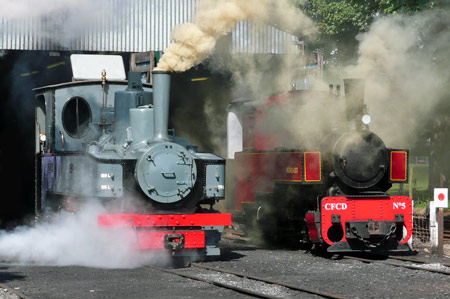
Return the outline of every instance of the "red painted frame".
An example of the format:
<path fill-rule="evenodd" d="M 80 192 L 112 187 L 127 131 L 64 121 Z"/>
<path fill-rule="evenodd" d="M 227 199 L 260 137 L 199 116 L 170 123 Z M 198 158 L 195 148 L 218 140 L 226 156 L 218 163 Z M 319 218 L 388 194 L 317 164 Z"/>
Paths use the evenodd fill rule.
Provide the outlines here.
<path fill-rule="evenodd" d="M 332 215 L 340 215 L 340 225 L 345 233 L 345 223 L 351 221 L 366 221 L 370 219 L 373 221 L 395 221 L 395 214 L 402 214 L 404 219 L 404 224 L 407 231 L 407 235 L 400 243 L 405 244 L 411 238 L 413 225 L 412 221 L 413 205 L 412 200 L 406 196 L 392 196 L 380 198 L 351 198 L 341 196 L 337 197 L 325 197 L 321 203 L 321 234 L 324 241 L 330 245 L 334 244 L 327 236 L 328 229 L 333 225 L 332 220 Z M 346 242 L 345 234 L 341 241 Z"/>
<path fill-rule="evenodd" d="M 190 249 L 198 249 L 205 248 L 205 231 L 198 228 L 208 226 L 212 227 L 217 226 L 231 226 L 231 213 L 199 213 L 197 214 L 172 214 L 166 215 L 158 214 L 154 215 L 122 214 L 103 214 L 98 216 L 97 221 L 99 227 L 106 227 L 131 228 L 135 229 L 135 234 L 136 240 L 130 240 L 134 248 L 139 250 L 160 249 L 164 249 L 165 237 L 168 234 L 180 234 L 184 235 L 184 248 L 181 250 Z"/>
<path fill-rule="evenodd" d="M 142 250 L 157 249 L 164 249 L 164 241 L 167 234 L 184 234 L 184 249 L 198 249 L 205 248 L 205 231 L 162 231 L 149 231 L 145 230 L 143 231 L 136 231 L 136 240 L 134 243 L 134 248 Z"/>
<path fill-rule="evenodd" d="M 143 215 L 135 214 L 103 214 L 98 216 L 98 225 L 101 227 L 134 227 L 138 228 L 143 227 L 179 227 L 202 226 L 227 226 L 231 225 L 231 213 L 198 213 L 196 214 L 168 214 L 170 215 L 156 214 Z"/>

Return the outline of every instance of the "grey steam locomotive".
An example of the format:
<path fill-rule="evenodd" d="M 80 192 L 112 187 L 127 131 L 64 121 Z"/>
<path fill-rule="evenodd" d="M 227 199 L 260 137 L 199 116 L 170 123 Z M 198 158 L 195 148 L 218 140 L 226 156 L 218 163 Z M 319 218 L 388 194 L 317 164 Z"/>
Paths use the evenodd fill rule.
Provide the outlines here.
<path fill-rule="evenodd" d="M 113 214 L 98 215 L 98 225 L 107 227 L 126 226 L 138 231 L 139 239 L 135 246 L 139 249 L 168 249 L 179 255 L 218 255 L 219 251 L 216 246 L 224 226 L 231 224 L 231 216 L 213 211 L 213 205 L 225 196 L 225 159 L 210 153 L 199 153 L 196 146 L 190 144 L 188 140 L 176 136 L 168 128 L 170 77 L 169 72 L 153 71 L 153 89 L 149 84 L 141 83 L 139 73 L 129 73 L 128 85 L 125 89 L 126 81 L 109 81 L 103 72 L 102 80 L 86 80 L 36 88 L 36 187 L 35 204 L 37 216 L 51 210 L 67 210 L 75 212 L 93 198 L 116 205 Z M 187 230 L 199 234 L 186 234 Z"/>

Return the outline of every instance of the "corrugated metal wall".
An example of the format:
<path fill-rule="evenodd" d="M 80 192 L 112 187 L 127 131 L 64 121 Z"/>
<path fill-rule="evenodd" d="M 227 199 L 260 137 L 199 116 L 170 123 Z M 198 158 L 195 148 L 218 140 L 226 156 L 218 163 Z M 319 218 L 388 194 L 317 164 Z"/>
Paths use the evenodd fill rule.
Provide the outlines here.
<path fill-rule="evenodd" d="M 231 35 L 231 39 L 232 43 L 231 48 L 232 53 L 271 53 L 276 54 L 297 53 L 299 50 L 297 46 L 298 39 L 294 36 L 269 25 L 259 24 L 255 24 L 247 22 L 239 22 Z"/>
<path fill-rule="evenodd" d="M 17 20 L 0 19 L 0 49 L 9 50 L 51 50 L 96 51 L 139 52 L 152 51 L 164 51 L 170 43 L 170 33 L 176 25 L 191 21 L 194 15 L 197 0 L 91 0 L 95 1 L 102 1 L 101 10 L 97 12 L 94 20 L 87 25 L 81 15 L 77 24 L 77 16 L 57 15 L 50 15 L 46 17 L 34 17 L 23 20 Z M 296 51 L 294 44 L 295 37 L 287 33 L 268 25 L 256 25 L 240 21 L 229 37 L 231 53 L 268 53 L 281 54 L 292 53 Z"/>

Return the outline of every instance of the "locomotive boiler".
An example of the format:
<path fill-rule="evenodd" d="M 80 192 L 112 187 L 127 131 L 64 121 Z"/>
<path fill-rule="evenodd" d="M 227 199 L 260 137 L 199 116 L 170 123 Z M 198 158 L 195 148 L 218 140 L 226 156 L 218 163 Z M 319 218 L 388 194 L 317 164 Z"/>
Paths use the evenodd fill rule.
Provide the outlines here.
<path fill-rule="evenodd" d="M 258 232 L 264 239 L 274 242 L 292 240 L 315 244 L 325 244 L 328 252 L 348 252 L 359 251 L 382 252 L 409 251 L 407 243 L 412 234 L 412 200 L 405 196 L 392 196 L 387 193 L 393 183 L 406 183 L 408 179 L 408 150 L 388 148 L 379 136 L 369 130 L 370 117 L 364 104 L 364 81 L 360 79 L 344 79 L 346 95 L 341 98 L 339 86 L 335 92 L 331 88 L 329 93 L 305 91 L 293 91 L 286 94 L 276 95 L 263 102 L 239 101 L 232 103 L 228 117 L 229 139 L 229 155 L 234 156 L 235 190 L 235 218 L 246 226 L 248 231 Z M 294 117 L 306 119 L 314 124 L 306 126 L 305 122 L 296 122 Z M 324 117 L 321 113 L 328 107 L 331 112 Z M 297 113 L 306 109 L 307 113 Z"/>
<path fill-rule="evenodd" d="M 168 128 L 170 87 L 170 72 L 153 71 L 153 85 L 140 83 L 140 73 L 129 73 L 128 82 L 107 80 L 106 73 L 115 70 L 104 70 L 102 80 L 84 80 L 44 87 L 36 89 L 36 213 L 43 216 L 49 211 L 67 210 L 76 212 L 91 200 L 96 199 L 114 208 L 114 213 L 98 215 L 98 225 L 104 227 L 127 227 L 136 231 L 137 240 L 134 245 L 137 249 L 148 250 L 168 249 L 175 256 L 201 256 L 218 255 L 220 251 L 216 246 L 224 227 L 231 224 L 231 215 L 219 213 L 213 209 L 214 204 L 225 196 L 225 159 L 211 153 L 201 153 L 185 139 L 177 136 Z M 71 59 L 73 64 L 90 56 L 73 55 Z M 95 54 L 94 59 L 99 60 L 103 56 Z"/>

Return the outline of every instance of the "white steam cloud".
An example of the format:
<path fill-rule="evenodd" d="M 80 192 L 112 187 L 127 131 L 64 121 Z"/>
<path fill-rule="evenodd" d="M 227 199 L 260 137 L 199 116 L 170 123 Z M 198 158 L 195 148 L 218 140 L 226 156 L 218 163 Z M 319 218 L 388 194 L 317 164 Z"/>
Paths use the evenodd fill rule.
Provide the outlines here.
<path fill-rule="evenodd" d="M 54 219 L 48 223 L 42 222 L 33 227 L 18 227 L 13 232 L 0 232 L 0 260 L 7 262 L 13 262 L 23 264 L 48 265 L 66 266 L 71 265 L 106 268 L 132 268 L 150 264 L 163 264 L 169 260 L 165 252 L 141 252 L 131 247 L 136 238 L 133 229 L 98 227 L 97 222 L 97 216 L 107 211 L 98 204 L 90 203 L 78 214 L 71 214 L 67 212 L 51 215 Z"/>
<path fill-rule="evenodd" d="M 328 81 L 310 77 L 311 90 L 328 91 L 328 83 L 340 82 L 344 94 L 343 78 L 365 78 L 365 103 L 372 118 L 370 129 L 379 135 L 389 147 L 411 148 L 417 141 L 423 131 L 427 120 L 432 119 L 437 105 L 450 98 L 450 91 L 448 87 L 450 77 L 450 12 L 441 10 L 431 10 L 411 15 L 398 15 L 382 17 L 375 21 L 367 32 L 358 36 L 359 44 L 358 56 L 354 64 L 330 70 L 325 78 L 334 78 Z M 266 100 L 270 95 L 288 91 L 293 81 L 306 75 L 303 67 L 306 63 L 305 57 L 300 55 L 277 55 L 277 57 L 260 55 L 226 55 L 217 52 L 207 65 L 215 71 L 223 71 L 231 73 L 234 84 L 235 99 L 243 94 L 254 100 Z M 291 138 L 289 144 L 282 144 L 288 147 L 297 145 L 315 147 L 331 128 L 347 128 L 343 103 L 331 100 L 324 101 L 309 93 L 300 105 L 287 107 L 279 113 L 279 117 L 272 117 L 270 126 L 286 133 Z"/>
<path fill-rule="evenodd" d="M 365 99 L 373 121 L 371 128 L 384 138 L 389 146 L 411 146 L 422 130 L 426 119 L 432 117 L 432 113 L 440 101 L 448 100 L 450 93 L 448 87 L 450 80 L 450 15 L 449 11 L 432 10 L 410 16 L 399 15 L 381 18 L 374 23 L 368 32 L 359 36 L 359 57 L 356 65 L 347 67 L 345 72 L 347 76 L 366 78 L 366 90 Z"/>

